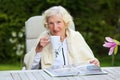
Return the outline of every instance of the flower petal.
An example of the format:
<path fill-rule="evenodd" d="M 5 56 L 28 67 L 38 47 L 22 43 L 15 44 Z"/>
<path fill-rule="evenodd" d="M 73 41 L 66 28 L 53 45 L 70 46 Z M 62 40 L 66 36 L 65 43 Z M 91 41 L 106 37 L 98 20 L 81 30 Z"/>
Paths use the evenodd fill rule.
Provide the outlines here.
<path fill-rule="evenodd" d="M 114 42 L 112 38 L 110 37 L 105 37 L 106 41 L 110 42 Z"/>
<path fill-rule="evenodd" d="M 110 48 L 117 45 L 115 44 L 117 43 L 111 42 L 104 42 L 106 43 L 102 45 L 105 47 L 106 47 Z"/>
<path fill-rule="evenodd" d="M 108 54 L 111 55 L 112 55 L 115 47 L 111 47 Z"/>

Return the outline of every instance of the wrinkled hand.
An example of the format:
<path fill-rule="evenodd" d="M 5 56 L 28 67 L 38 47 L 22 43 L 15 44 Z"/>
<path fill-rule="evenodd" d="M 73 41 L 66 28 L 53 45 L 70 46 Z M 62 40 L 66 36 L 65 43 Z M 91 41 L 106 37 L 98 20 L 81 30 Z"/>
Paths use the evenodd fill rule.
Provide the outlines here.
<path fill-rule="evenodd" d="M 89 61 L 91 64 L 96 64 L 94 65 L 100 66 L 100 62 L 96 59 L 93 59 Z"/>
<path fill-rule="evenodd" d="M 38 52 L 42 51 L 43 48 L 50 42 L 49 37 L 44 37 L 42 38 L 41 38 L 36 48 L 36 52 Z"/>

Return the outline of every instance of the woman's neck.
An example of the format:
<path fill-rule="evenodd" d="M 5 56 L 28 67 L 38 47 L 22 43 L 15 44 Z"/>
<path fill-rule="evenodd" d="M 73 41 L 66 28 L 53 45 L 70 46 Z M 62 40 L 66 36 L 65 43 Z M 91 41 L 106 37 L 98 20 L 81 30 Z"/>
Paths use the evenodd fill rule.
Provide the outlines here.
<path fill-rule="evenodd" d="M 63 40 L 67 37 L 66 33 L 65 35 L 61 36 L 60 37 L 61 42 L 65 41 Z"/>

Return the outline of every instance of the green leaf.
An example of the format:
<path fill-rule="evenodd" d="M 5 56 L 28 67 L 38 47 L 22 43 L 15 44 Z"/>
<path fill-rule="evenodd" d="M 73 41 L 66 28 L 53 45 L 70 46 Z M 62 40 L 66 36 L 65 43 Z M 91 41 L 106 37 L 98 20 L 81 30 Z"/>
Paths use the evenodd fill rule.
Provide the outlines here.
<path fill-rule="evenodd" d="M 114 39 L 114 41 L 118 46 L 120 43 L 119 41 Z"/>
<path fill-rule="evenodd" d="M 114 54 L 116 55 L 118 51 L 118 46 L 116 46 L 114 50 Z"/>

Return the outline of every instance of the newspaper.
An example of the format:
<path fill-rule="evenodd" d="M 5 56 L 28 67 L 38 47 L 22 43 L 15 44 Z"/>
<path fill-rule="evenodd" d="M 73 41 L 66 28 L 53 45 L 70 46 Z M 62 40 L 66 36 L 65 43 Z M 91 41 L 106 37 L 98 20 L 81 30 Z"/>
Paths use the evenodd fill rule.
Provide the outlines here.
<path fill-rule="evenodd" d="M 93 64 L 88 64 L 84 65 L 80 65 L 82 66 L 77 65 L 65 66 L 55 66 L 48 68 L 47 68 L 43 70 L 51 76 L 61 77 L 64 76 L 71 76 L 84 75 L 94 75 L 107 74 L 107 72 L 103 71 L 100 67 Z"/>

